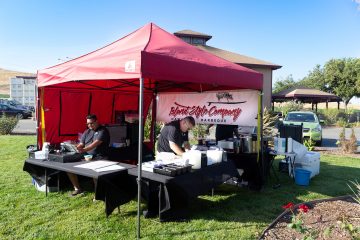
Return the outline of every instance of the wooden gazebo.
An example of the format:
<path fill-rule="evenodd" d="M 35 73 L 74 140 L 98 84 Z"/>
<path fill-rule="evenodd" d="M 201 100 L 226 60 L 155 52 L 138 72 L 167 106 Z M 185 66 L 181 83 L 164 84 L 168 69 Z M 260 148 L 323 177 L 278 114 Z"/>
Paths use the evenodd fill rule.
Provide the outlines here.
<path fill-rule="evenodd" d="M 326 107 L 328 110 L 328 102 L 337 102 L 338 104 L 338 108 L 339 110 L 341 98 L 333 94 L 329 93 L 316 89 L 306 87 L 302 86 L 299 86 L 295 87 L 284 90 L 272 95 L 272 107 L 274 111 L 274 103 L 277 102 L 282 102 L 294 100 L 294 101 L 298 101 L 304 103 L 311 103 L 312 105 L 312 110 L 314 110 L 314 106 L 315 104 L 315 109 L 317 112 L 317 104 L 320 103 L 324 102 L 326 103 Z"/>

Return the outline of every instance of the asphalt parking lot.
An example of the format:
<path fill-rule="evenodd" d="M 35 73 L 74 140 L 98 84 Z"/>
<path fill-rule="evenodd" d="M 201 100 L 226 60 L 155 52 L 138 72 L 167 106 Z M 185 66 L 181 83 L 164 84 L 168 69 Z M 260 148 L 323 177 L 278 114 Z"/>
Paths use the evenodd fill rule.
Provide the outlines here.
<path fill-rule="evenodd" d="M 342 130 L 342 128 L 336 127 L 323 127 L 323 138 L 322 147 L 326 147 L 335 148 L 337 147 L 336 143 Z M 358 144 L 360 144 L 360 128 L 354 128 L 356 138 L 358 139 Z M 350 138 L 351 133 L 351 129 L 349 128 L 348 127 L 345 131 L 346 138 Z"/>
<path fill-rule="evenodd" d="M 31 118 L 29 119 L 21 119 L 18 124 L 15 128 L 12 133 L 15 134 L 36 134 L 36 127 L 37 123 L 35 119 L 31 119 Z"/>

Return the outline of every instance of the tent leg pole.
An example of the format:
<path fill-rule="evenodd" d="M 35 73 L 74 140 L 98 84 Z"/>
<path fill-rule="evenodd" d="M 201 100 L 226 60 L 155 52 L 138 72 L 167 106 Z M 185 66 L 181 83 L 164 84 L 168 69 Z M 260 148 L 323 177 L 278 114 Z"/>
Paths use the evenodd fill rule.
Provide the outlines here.
<path fill-rule="evenodd" d="M 138 188 L 138 197 L 137 216 L 137 239 L 140 239 L 140 211 L 141 191 L 141 184 L 142 164 L 142 153 L 143 133 L 143 99 L 144 79 L 140 77 L 139 82 L 140 80 L 139 93 L 139 129 L 138 150 L 138 176 L 137 180 Z"/>
<path fill-rule="evenodd" d="M 156 144 L 155 146 L 156 140 L 156 131 L 155 133 L 156 127 L 156 122 L 157 106 L 157 94 L 154 94 L 154 96 L 152 108 L 152 114 L 151 131 L 151 140 L 153 144 L 153 149 L 152 149 L 155 153 L 156 149 Z"/>
<path fill-rule="evenodd" d="M 263 144 L 263 111 L 264 107 L 263 102 L 263 91 L 261 91 L 260 100 L 261 101 L 260 108 L 260 127 L 259 125 L 260 131 L 259 130 L 260 136 L 258 136 L 260 139 L 260 146 L 258 146 L 258 151 L 261 151 L 261 155 L 260 157 L 262 168 L 262 184 L 264 185 L 266 180 L 265 177 L 266 176 L 265 173 L 266 172 L 265 167 L 265 163 L 264 152 L 265 150 Z"/>
<path fill-rule="evenodd" d="M 37 150 L 41 149 L 40 148 L 40 136 L 41 136 L 39 132 L 40 130 L 40 121 L 41 117 L 40 112 L 40 94 L 38 88 L 35 88 L 36 95 L 37 99 L 36 110 L 35 108 L 36 120 L 36 132 L 37 146 Z"/>

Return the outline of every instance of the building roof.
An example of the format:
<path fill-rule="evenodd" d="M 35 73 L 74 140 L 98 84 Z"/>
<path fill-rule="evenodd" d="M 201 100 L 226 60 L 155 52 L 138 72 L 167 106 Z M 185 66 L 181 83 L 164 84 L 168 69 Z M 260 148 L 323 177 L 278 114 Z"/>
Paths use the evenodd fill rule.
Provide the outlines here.
<path fill-rule="evenodd" d="M 333 94 L 316 89 L 306 87 L 302 86 L 296 86 L 298 87 L 293 87 L 272 95 L 272 100 L 275 102 L 279 102 L 289 100 L 300 100 L 304 102 L 324 102 L 341 101 L 341 98 Z"/>
<path fill-rule="evenodd" d="M 174 35 L 179 37 L 180 36 L 185 36 L 200 37 L 206 39 L 206 41 L 212 38 L 212 36 L 207 34 L 202 33 L 190 30 L 180 30 L 182 31 L 175 32 Z"/>
<path fill-rule="evenodd" d="M 36 76 L 16 76 L 16 78 L 29 79 L 36 79 Z"/>
<path fill-rule="evenodd" d="M 232 62 L 242 65 L 246 67 L 268 67 L 274 70 L 281 68 L 282 66 L 274 64 L 273 63 L 261 60 L 251 57 L 239 54 L 221 49 L 206 45 L 197 45 L 198 48 L 213 54 L 217 56 Z"/>
<path fill-rule="evenodd" d="M 208 52 L 224 59 L 235 63 L 243 66 L 252 68 L 253 67 L 265 67 L 270 68 L 274 70 L 281 68 L 282 66 L 274 64 L 270 62 L 265 61 L 251 57 L 239 54 L 225 50 L 217 48 L 207 45 L 203 44 L 205 45 L 195 45 L 195 46 L 204 51 Z M 212 38 L 212 36 L 202 33 L 190 30 L 183 30 L 181 31 L 175 32 L 174 35 L 181 38 L 182 37 L 186 36 L 191 37 L 197 37 L 205 39 L 205 41 L 207 41 Z"/>

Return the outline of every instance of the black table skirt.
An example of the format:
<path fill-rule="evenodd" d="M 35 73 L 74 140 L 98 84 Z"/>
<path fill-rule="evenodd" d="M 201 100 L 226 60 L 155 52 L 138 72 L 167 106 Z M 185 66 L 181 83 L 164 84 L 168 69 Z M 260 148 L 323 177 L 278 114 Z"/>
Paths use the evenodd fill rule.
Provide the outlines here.
<path fill-rule="evenodd" d="M 78 168 L 73 168 L 74 165 L 81 164 L 79 163 L 72 163 L 64 164 L 32 159 L 29 159 L 24 162 L 23 170 L 27 172 L 38 181 L 45 184 L 45 168 L 47 171 L 47 175 L 51 178 L 61 171 L 74 173 L 82 176 L 91 177 L 97 179 L 95 190 L 95 197 L 97 200 L 101 200 L 105 202 L 105 212 L 108 217 L 111 214 L 115 208 L 134 199 L 137 193 L 136 188 L 137 190 L 135 179 L 131 177 L 127 174 L 127 170 L 119 171 L 97 173 L 97 172 L 90 170 Z M 127 168 L 134 167 L 126 164 L 120 164 Z"/>
<path fill-rule="evenodd" d="M 223 162 L 202 168 L 179 176 L 171 177 L 150 172 L 142 171 L 142 196 L 147 202 L 149 215 L 159 215 L 161 221 L 176 220 L 187 216 L 188 207 L 192 199 L 200 195 L 208 194 L 213 188 L 223 183 L 230 178 L 239 176 L 233 161 L 229 161 Z M 105 201 L 105 212 L 107 216 L 112 213 L 115 208 L 134 199 L 137 193 L 137 186 L 136 182 L 138 171 L 137 167 L 127 165 L 127 171 L 109 174 L 96 174 L 93 176 L 87 172 L 84 176 L 97 178 L 97 185 L 95 191 L 96 199 Z M 57 167 L 46 166 L 39 166 L 25 161 L 24 166 L 24 171 L 26 171 L 35 178 L 44 180 L 44 167 L 52 171 L 58 171 Z M 61 171 L 67 171 L 62 168 Z M 48 162 L 44 164 L 52 164 Z"/>
<path fill-rule="evenodd" d="M 264 180 L 264 179 L 261 173 L 261 163 L 257 161 L 257 153 L 249 154 L 242 154 L 228 153 L 228 159 L 232 161 L 236 167 L 236 168 L 245 170 L 241 177 L 243 181 L 247 181 L 249 183 L 249 187 L 254 190 L 260 190 L 263 184 Z"/>
<path fill-rule="evenodd" d="M 155 216 L 159 215 L 161 221 L 177 220 L 188 217 L 188 207 L 192 199 L 205 194 L 209 193 L 211 189 L 223 183 L 231 177 L 238 177 L 238 172 L 234 165 L 231 161 L 227 161 L 216 164 L 178 176 L 172 177 L 144 171 L 142 173 L 142 195 L 147 202 L 148 212 L 149 216 Z M 130 176 L 137 177 L 137 168 L 127 170 Z"/>

